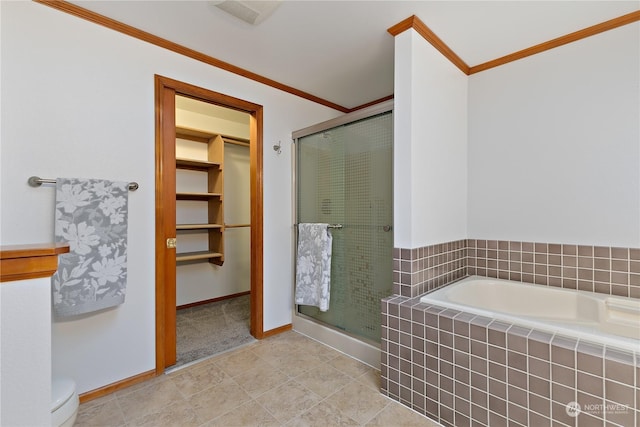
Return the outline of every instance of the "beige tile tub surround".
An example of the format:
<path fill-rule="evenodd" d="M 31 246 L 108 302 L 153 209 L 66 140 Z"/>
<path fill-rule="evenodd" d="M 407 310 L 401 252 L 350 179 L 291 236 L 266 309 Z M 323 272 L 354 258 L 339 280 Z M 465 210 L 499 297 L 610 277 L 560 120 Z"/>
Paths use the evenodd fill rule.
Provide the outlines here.
<path fill-rule="evenodd" d="M 632 353 L 487 318 L 423 303 L 417 298 L 394 296 L 382 301 L 382 358 L 381 369 L 383 393 L 447 426 L 481 425 L 502 426 L 640 426 L 640 353 Z M 571 402 L 578 402 L 583 409 L 576 418 L 569 416 L 566 407 Z"/>
<path fill-rule="evenodd" d="M 640 298 L 640 248 L 625 248 L 546 243 L 466 239 L 412 249 L 394 248 L 394 279 L 393 290 L 395 294 L 410 297 L 415 297 L 469 275 L 476 275 L 622 296 Z"/>

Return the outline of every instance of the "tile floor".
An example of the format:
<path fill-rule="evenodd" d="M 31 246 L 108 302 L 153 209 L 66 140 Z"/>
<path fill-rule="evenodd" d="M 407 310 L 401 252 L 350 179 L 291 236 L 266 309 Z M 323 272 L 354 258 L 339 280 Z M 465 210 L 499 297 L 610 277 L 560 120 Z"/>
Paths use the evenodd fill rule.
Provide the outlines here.
<path fill-rule="evenodd" d="M 380 372 L 296 332 L 289 331 L 216 356 L 81 405 L 75 426 L 154 426 L 206 427 L 261 426 L 385 426 L 391 427 L 412 426 L 434 427 L 439 425 L 379 393 Z"/>
<path fill-rule="evenodd" d="M 177 350 L 177 360 L 176 367 L 235 348 L 255 340 L 250 334 L 250 295 L 245 295 L 238 297 L 178 310 L 176 314 Z"/>

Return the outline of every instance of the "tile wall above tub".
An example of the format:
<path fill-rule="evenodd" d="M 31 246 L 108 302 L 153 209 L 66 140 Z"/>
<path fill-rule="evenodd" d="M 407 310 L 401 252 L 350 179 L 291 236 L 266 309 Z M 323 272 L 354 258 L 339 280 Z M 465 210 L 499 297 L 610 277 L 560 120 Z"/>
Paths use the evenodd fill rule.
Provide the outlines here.
<path fill-rule="evenodd" d="M 459 240 L 420 248 L 408 249 L 394 248 L 393 254 L 394 258 L 393 293 L 399 295 L 409 297 L 415 297 L 464 277 L 467 275 L 467 251 L 468 240 Z"/>
<path fill-rule="evenodd" d="M 623 296 L 640 298 L 640 248 L 628 248 L 491 240 L 465 239 L 412 249 L 394 248 L 394 279 L 393 290 L 395 294 L 410 297 L 417 296 L 470 275 L 476 275 Z"/>

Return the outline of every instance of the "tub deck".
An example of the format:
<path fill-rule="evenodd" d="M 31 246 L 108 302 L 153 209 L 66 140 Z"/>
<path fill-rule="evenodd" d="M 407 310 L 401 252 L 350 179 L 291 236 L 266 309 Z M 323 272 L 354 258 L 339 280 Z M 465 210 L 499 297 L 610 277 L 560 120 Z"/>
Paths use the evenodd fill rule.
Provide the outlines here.
<path fill-rule="evenodd" d="M 470 276 L 460 281 L 420 297 L 421 302 L 462 311 L 550 332 L 557 333 L 632 351 L 640 351 L 640 300 L 581 291 L 474 276 Z"/>

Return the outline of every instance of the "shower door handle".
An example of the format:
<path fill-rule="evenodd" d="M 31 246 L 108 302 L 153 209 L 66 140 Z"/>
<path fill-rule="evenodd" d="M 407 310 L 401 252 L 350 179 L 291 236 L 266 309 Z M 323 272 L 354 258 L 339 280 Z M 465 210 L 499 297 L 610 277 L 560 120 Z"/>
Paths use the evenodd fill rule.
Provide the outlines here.
<path fill-rule="evenodd" d="M 384 232 L 388 232 L 391 231 L 392 227 L 391 225 L 384 225 L 382 228 Z"/>

